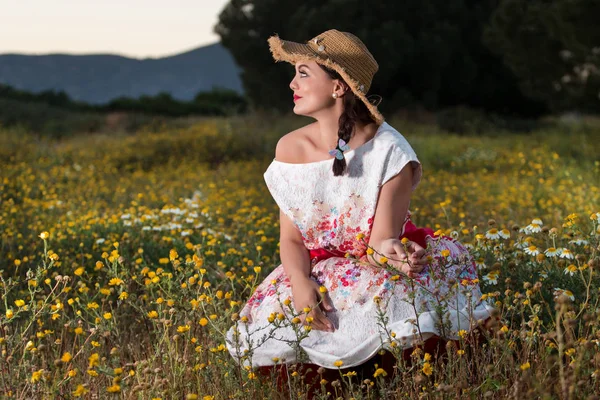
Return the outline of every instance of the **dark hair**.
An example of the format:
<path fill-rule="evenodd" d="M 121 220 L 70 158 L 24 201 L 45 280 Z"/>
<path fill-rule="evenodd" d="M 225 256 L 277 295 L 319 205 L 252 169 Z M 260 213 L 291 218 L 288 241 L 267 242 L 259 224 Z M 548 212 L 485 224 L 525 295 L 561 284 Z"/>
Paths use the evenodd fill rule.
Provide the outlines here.
<path fill-rule="evenodd" d="M 342 97 L 344 110 L 339 119 L 338 137 L 348 143 L 354 132 L 356 122 L 361 122 L 365 124 L 376 122 L 363 102 L 349 89 L 348 89 Z M 334 176 L 342 175 L 346 169 L 346 162 L 345 157 L 341 159 L 334 158 L 333 167 Z M 334 70 L 323 65 L 318 65 L 333 79 L 339 79 L 349 88 L 349 85 L 343 79 L 340 74 Z"/>

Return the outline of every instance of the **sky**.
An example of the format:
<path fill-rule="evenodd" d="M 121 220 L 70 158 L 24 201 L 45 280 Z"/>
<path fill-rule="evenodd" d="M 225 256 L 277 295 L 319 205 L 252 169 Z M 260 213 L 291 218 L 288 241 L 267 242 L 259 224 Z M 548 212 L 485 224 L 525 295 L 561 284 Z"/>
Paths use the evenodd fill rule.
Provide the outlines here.
<path fill-rule="evenodd" d="M 76 54 L 116 54 L 134 58 L 157 58 L 176 54 L 219 41 L 219 36 L 212 32 L 219 14 L 230 0 L 172 0 L 168 1 L 150 0 L 0 0 L 0 53 L 41 54 L 59 53 Z"/>

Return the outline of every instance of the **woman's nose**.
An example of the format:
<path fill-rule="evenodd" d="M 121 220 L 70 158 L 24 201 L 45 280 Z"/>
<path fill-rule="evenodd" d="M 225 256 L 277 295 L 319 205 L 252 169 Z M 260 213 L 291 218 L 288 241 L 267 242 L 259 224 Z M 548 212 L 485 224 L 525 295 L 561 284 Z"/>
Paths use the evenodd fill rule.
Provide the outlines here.
<path fill-rule="evenodd" d="M 294 77 L 290 83 L 289 86 L 291 89 L 295 91 L 297 87 L 296 78 Z"/>

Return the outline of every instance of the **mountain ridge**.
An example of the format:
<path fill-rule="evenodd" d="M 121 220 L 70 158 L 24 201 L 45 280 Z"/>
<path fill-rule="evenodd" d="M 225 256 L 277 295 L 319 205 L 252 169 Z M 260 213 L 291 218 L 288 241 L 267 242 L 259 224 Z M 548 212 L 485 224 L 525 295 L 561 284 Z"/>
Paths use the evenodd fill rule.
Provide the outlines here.
<path fill-rule="evenodd" d="M 191 101 L 198 92 L 209 91 L 214 87 L 227 88 L 243 94 L 242 82 L 239 76 L 241 71 L 228 51 L 219 42 L 164 57 L 139 59 L 117 54 L 86 54 L 82 55 L 61 53 L 31 55 L 14 53 L 0 54 L 0 82 L 20 90 L 35 92 L 47 90 L 65 91 L 71 99 L 96 104 L 102 104 L 123 96 L 137 98 L 143 95 L 153 96 L 161 92 L 169 92 L 174 99 Z"/>

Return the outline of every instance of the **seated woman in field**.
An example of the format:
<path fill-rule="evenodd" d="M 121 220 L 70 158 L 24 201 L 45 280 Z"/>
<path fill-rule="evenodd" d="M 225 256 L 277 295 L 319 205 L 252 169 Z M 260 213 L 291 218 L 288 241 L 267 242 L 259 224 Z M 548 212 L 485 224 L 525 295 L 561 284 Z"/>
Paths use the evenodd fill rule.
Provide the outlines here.
<path fill-rule="evenodd" d="M 384 349 L 398 352 L 437 337 L 455 339 L 471 331 L 482 321 L 490 317 L 492 307 L 481 298 L 475 263 L 464 246 L 453 238 L 435 235 L 431 229 L 417 227 L 410 221 L 409 200 L 422 178 L 422 166 L 407 139 L 383 119 L 375 104 L 366 97 L 378 64 L 359 38 L 349 33 L 329 30 L 302 44 L 271 37 L 269 43 L 274 59 L 294 64 L 296 73 L 290 85 L 294 98 L 296 114 L 312 117 L 317 121 L 281 137 L 274 158 L 264 175 L 267 186 L 280 209 L 280 254 L 282 263 L 259 285 L 240 313 L 240 319 L 227 333 L 227 346 L 235 360 L 247 367 L 266 367 L 281 364 L 307 363 L 330 369 L 358 367 Z"/>

